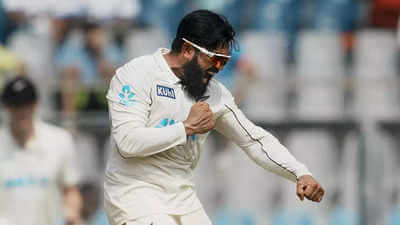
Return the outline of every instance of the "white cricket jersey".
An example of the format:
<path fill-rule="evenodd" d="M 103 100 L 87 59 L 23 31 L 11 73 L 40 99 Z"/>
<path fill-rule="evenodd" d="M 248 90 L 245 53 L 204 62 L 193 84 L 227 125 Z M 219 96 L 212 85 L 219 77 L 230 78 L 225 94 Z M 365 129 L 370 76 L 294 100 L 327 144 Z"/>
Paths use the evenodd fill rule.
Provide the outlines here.
<path fill-rule="evenodd" d="M 196 195 L 192 171 L 195 168 L 201 154 L 201 146 L 205 141 L 208 134 L 198 134 L 187 137 L 185 131 L 183 122 L 188 116 L 191 106 L 195 103 L 183 90 L 178 78 L 171 70 L 163 56 L 169 51 L 165 49 L 160 49 L 153 54 L 134 59 L 118 69 L 110 84 L 107 96 L 109 107 L 110 118 L 112 122 L 112 149 L 106 170 L 105 185 L 105 206 L 111 225 L 121 225 L 129 220 L 148 215 L 162 213 L 176 215 L 181 215 L 195 211 L 202 207 L 200 202 Z M 213 112 L 216 125 L 215 129 L 234 142 L 244 150 L 251 159 L 261 166 L 293 181 L 303 175 L 310 174 L 307 168 L 296 160 L 278 140 L 263 129 L 256 126 L 245 117 L 235 104 L 232 96 L 226 88 L 218 82 L 212 79 L 205 95 L 210 97 L 206 101 L 210 106 Z"/>
<path fill-rule="evenodd" d="M 9 127 L 3 127 L 0 132 L 0 220 L 6 221 L 10 224 L 37 225 L 54 225 L 61 215 L 62 200 L 60 196 L 63 190 L 62 188 L 76 185 L 78 181 L 78 172 L 74 165 L 74 153 L 72 137 L 65 131 L 54 126 L 37 121 L 35 124 L 35 135 L 27 144 L 25 148 L 21 148 L 15 141 L 10 132 Z"/>

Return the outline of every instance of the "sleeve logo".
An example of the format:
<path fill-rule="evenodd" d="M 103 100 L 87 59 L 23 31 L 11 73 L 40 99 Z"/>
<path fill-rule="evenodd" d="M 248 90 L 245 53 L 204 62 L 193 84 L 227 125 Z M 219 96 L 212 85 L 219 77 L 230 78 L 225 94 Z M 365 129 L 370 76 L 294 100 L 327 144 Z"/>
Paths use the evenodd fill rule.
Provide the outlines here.
<path fill-rule="evenodd" d="M 119 97 L 120 99 L 119 103 L 125 106 L 132 106 L 134 104 L 135 100 L 133 99 L 135 95 L 131 90 L 131 87 L 128 85 L 124 85 L 122 88 L 121 93 L 119 93 Z"/>
<path fill-rule="evenodd" d="M 165 87 L 167 86 L 158 85 L 156 86 L 157 96 L 166 97 L 170 98 L 175 99 L 175 93 L 173 88 Z"/>
<path fill-rule="evenodd" d="M 163 119 L 156 127 L 156 128 L 160 128 L 165 127 L 169 125 L 172 125 L 176 123 L 174 120 L 170 120 L 167 118 Z"/>
<path fill-rule="evenodd" d="M 159 124 L 154 127 L 157 128 L 162 128 L 170 125 L 174 125 L 176 122 L 176 121 L 172 119 L 170 121 L 168 118 L 164 118 Z M 196 139 L 196 135 L 193 135 L 191 136 L 186 137 L 188 138 L 188 140 L 192 139 L 190 140 L 195 141 Z"/>

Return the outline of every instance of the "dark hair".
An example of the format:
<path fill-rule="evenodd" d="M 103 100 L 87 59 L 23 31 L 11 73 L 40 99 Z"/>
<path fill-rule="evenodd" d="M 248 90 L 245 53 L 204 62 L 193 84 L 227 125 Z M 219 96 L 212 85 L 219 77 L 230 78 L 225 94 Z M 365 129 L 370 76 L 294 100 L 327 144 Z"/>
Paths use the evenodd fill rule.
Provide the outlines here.
<path fill-rule="evenodd" d="M 224 16 L 218 14 L 208 10 L 196 10 L 186 15 L 181 21 L 178 27 L 175 39 L 173 41 L 171 49 L 171 53 L 176 53 L 180 52 L 184 42 L 181 38 L 185 38 L 197 44 L 210 50 L 214 50 L 220 47 L 236 48 L 235 32 L 232 26 Z"/>
<path fill-rule="evenodd" d="M 38 100 L 38 94 L 34 85 L 28 78 L 24 77 L 17 77 L 7 82 L 1 95 L 1 101 L 6 107 L 8 106 L 19 107 L 36 103 Z"/>
<path fill-rule="evenodd" d="M 100 24 L 94 21 L 88 21 L 90 20 L 83 22 L 83 23 L 81 27 L 81 28 L 84 34 L 85 34 L 93 30 L 95 30 L 101 28 Z"/>

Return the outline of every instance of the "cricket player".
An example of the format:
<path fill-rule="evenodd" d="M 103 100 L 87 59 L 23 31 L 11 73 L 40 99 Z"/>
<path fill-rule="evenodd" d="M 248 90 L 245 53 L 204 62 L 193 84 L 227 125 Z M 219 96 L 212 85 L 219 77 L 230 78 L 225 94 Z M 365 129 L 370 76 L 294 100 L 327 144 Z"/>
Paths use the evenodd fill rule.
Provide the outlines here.
<path fill-rule="evenodd" d="M 221 84 L 213 79 L 214 75 L 224 67 L 231 57 L 231 52 L 235 45 L 235 32 L 225 17 L 207 10 L 199 10 L 188 14 L 180 22 L 171 50 L 161 48 L 153 54 L 136 58 L 119 68 L 112 80 L 107 95 L 110 117 L 112 124 L 112 148 L 105 175 L 105 208 L 111 225 L 212 225 L 196 194 L 193 173 L 202 151 L 201 146 L 213 128 L 240 146 L 255 163 L 262 167 L 297 183 L 297 194 L 301 200 L 305 198 L 318 202 L 322 200 L 324 191 L 305 166 L 296 160 L 276 138 L 247 119 L 235 104 L 231 93 Z"/>
<path fill-rule="evenodd" d="M 12 79 L 7 83 L 1 95 L 1 101 L 5 110 L 6 117 L 0 130 L 0 220 L 2 224 L 19 225 L 53 225 L 64 217 L 63 212 L 65 210 L 66 221 L 70 224 L 80 222 L 81 197 L 76 186 L 79 180 L 79 173 L 74 165 L 75 157 L 72 136 L 64 130 L 40 121 L 36 116 L 38 97 L 37 90 L 31 81 L 22 77 Z M 63 199 L 66 207 L 63 208 Z"/>

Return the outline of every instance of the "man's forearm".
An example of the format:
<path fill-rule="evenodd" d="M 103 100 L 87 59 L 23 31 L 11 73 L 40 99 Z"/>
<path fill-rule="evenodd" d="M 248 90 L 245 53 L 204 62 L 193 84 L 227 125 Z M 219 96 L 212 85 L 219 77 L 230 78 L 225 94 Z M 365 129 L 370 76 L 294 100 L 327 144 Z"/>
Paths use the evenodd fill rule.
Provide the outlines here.
<path fill-rule="evenodd" d="M 120 153 L 123 157 L 143 157 L 158 153 L 179 145 L 184 145 L 186 142 L 186 134 L 184 126 L 182 122 L 172 125 L 160 128 L 142 127 L 144 128 L 137 127 L 135 128 L 128 125 L 114 129 L 113 130 L 113 137 L 117 145 L 118 149 Z"/>
<path fill-rule="evenodd" d="M 306 167 L 295 159 L 285 147 L 271 134 L 260 127 L 255 125 L 245 117 L 243 113 L 234 105 L 230 106 L 226 105 L 228 111 L 218 119 L 216 129 L 226 137 L 234 142 L 245 151 L 250 158 L 260 166 L 288 179 L 294 181 L 302 175 L 311 174 Z"/>
<path fill-rule="evenodd" d="M 294 158 L 283 145 L 280 144 L 278 140 L 269 140 L 262 138 L 252 145 L 244 147 L 243 148 L 250 158 L 254 161 L 260 166 L 292 181 L 296 181 L 300 177 L 304 175 L 312 175 L 305 166 Z M 274 139 L 276 138 L 270 137 Z"/>
<path fill-rule="evenodd" d="M 75 186 L 70 186 L 72 187 L 66 187 L 64 190 L 64 213 L 65 219 L 67 224 L 77 224 L 81 223 L 82 218 L 81 217 L 81 213 L 83 205 L 83 203 L 79 189 Z"/>

